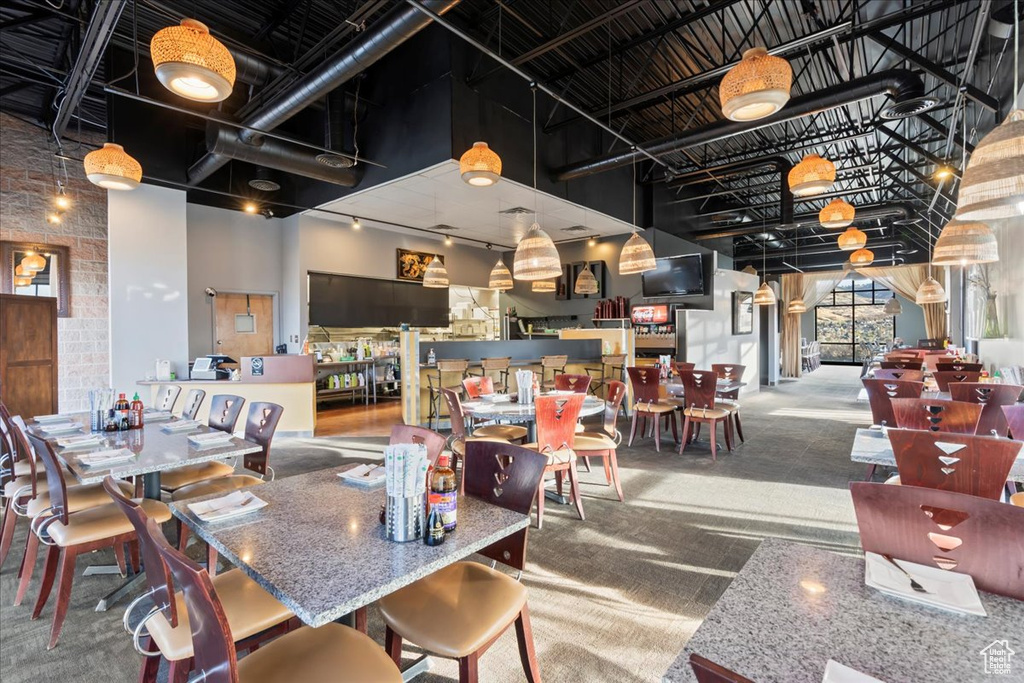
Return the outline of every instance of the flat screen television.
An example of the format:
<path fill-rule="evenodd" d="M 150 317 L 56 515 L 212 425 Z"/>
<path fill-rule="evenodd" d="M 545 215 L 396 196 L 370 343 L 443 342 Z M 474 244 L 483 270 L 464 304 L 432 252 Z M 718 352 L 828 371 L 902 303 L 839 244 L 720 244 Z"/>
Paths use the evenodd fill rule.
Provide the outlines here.
<path fill-rule="evenodd" d="M 704 285 L 702 255 L 698 253 L 656 259 L 656 269 L 642 273 L 642 295 L 647 298 L 678 296 L 692 296 L 705 294 Z"/>

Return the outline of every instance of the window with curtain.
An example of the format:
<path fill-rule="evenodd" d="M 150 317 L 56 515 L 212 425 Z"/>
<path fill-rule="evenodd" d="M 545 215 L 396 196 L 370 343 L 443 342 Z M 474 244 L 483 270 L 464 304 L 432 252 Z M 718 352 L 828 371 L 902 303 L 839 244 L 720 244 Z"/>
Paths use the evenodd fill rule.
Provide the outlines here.
<path fill-rule="evenodd" d="M 892 296 L 892 291 L 866 279 L 847 279 L 840 282 L 832 292 L 815 307 L 815 338 L 820 344 L 822 362 L 858 364 L 863 361 L 864 352 L 860 345 L 864 343 L 890 343 L 895 335 L 895 317 L 884 313 L 884 305 Z"/>

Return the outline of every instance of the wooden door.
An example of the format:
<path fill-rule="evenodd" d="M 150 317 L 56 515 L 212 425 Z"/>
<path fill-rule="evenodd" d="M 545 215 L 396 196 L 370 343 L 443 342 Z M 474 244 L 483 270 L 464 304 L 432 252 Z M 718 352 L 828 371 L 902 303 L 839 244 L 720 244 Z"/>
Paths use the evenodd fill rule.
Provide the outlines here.
<path fill-rule="evenodd" d="M 7 294 L 0 294 L 0 397 L 13 415 L 20 415 L 27 419 L 33 416 L 58 413 L 58 372 L 57 299 Z"/>
<path fill-rule="evenodd" d="M 243 356 L 264 356 L 273 354 L 273 299 L 272 295 L 226 293 L 218 293 L 215 299 L 215 342 L 214 353 L 228 356 L 239 362 Z"/>

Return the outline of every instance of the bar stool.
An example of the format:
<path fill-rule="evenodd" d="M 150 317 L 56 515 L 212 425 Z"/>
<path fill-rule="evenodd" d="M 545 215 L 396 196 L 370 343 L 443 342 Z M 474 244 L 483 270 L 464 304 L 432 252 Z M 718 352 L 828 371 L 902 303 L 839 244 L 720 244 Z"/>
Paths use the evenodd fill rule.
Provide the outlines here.
<path fill-rule="evenodd" d="M 541 383 L 542 389 L 549 390 L 554 389 L 554 377 L 565 372 L 568 359 L 568 355 L 551 355 L 541 357 Z M 552 375 L 550 380 L 545 379 L 547 370 L 551 370 Z"/>
<path fill-rule="evenodd" d="M 493 373 L 497 376 L 492 378 L 494 391 L 498 393 L 507 393 L 509 381 L 508 380 L 510 369 L 511 357 L 494 357 L 481 359 L 481 376 L 488 376 L 488 373 Z"/>
<path fill-rule="evenodd" d="M 442 400 L 442 389 L 444 388 L 460 391 L 462 387 L 461 382 L 468 377 L 469 359 L 438 359 L 436 365 L 434 373 L 428 373 L 429 399 L 428 422 L 428 428 L 433 429 L 435 420 L 440 423 Z M 457 380 L 451 384 L 445 384 L 446 377 L 457 376 Z"/>
<path fill-rule="evenodd" d="M 598 395 L 599 390 L 604 387 L 611 381 L 623 381 L 625 372 L 626 354 L 613 354 L 611 355 L 602 355 L 600 364 L 598 368 L 589 367 L 585 368 L 586 373 L 596 380 L 591 383 L 589 388 L 589 392 L 594 395 Z"/>

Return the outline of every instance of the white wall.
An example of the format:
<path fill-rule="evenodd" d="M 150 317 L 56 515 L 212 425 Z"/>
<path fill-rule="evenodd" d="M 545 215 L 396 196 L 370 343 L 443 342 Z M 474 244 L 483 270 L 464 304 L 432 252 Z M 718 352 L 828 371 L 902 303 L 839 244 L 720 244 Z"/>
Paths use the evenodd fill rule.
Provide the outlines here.
<path fill-rule="evenodd" d="M 179 377 L 187 376 L 188 338 L 186 192 L 143 184 L 131 192 L 108 192 L 109 274 L 111 373 L 111 387 L 130 394 L 136 390 L 136 382 L 155 371 L 155 359 L 170 359 Z"/>
<path fill-rule="evenodd" d="M 990 370 L 1011 365 L 1024 365 L 1024 217 L 1011 220 L 1001 221 L 991 223 L 997 238 L 1000 261 L 989 266 L 991 289 L 995 292 L 1000 325 L 1005 336 L 1001 339 L 979 339 L 979 354 Z"/>

